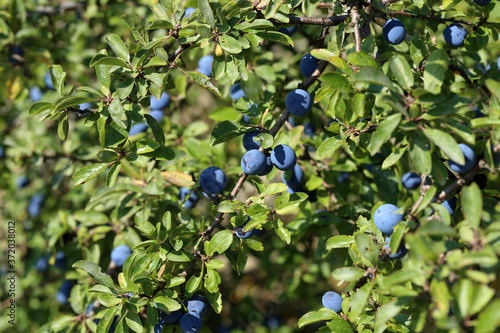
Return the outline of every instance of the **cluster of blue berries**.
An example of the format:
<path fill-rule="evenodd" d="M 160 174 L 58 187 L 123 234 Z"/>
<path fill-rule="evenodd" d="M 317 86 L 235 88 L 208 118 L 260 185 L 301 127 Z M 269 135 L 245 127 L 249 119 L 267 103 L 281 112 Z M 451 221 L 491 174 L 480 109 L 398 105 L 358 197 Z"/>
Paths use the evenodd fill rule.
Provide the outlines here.
<path fill-rule="evenodd" d="M 159 311 L 159 319 L 154 328 L 154 333 L 159 333 L 162 331 L 164 324 L 174 324 L 178 323 L 183 333 L 195 333 L 200 331 L 203 323 L 201 319 L 209 313 L 210 305 L 206 298 L 200 295 L 196 294 L 190 299 L 185 302 L 187 311 L 185 314 L 182 309 L 169 313 Z"/>
<path fill-rule="evenodd" d="M 406 29 L 404 25 L 400 20 L 396 19 L 389 19 L 385 24 L 383 28 L 383 36 L 390 44 L 397 45 L 401 43 L 405 40 L 406 36 Z M 443 34 L 445 42 L 452 46 L 456 47 L 463 46 L 467 33 L 466 29 L 460 24 L 456 23 L 452 23 L 444 29 Z M 473 0 L 477 5 L 481 6 L 485 6 L 489 4 L 492 0 Z"/>
<path fill-rule="evenodd" d="M 396 212 L 399 208 L 392 204 L 383 204 L 374 212 L 373 219 L 375 225 L 381 232 L 387 235 L 385 248 L 388 248 L 390 241 L 390 236 L 393 232 L 394 228 L 399 222 L 403 221 L 403 214 L 397 213 Z M 465 164 L 459 164 L 451 160 L 448 161 L 448 165 L 452 171 L 462 174 L 471 170 L 476 165 L 476 156 L 473 150 L 468 146 L 464 144 L 458 144 L 465 158 Z M 404 187 L 411 190 L 419 187 L 421 183 L 421 179 L 419 175 L 413 172 L 409 172 L 404 174 L 401 180 Z M 456 207 L 457 199 L 453 197 L 442 203 L 449 213 L 453 214 Z M 402 258 L 408 252 L 403 243 L 396 253 L 389 255 L 390 258 L 397 259 Z"/>

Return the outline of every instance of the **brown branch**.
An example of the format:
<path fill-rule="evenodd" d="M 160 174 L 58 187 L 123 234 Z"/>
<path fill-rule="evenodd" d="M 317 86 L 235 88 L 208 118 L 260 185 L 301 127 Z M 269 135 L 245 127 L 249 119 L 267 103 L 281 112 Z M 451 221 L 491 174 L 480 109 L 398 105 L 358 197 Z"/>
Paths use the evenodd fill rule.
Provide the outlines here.
<path fill-rule="evenodd" d="M 190 47 L 195 43 L 191 42 L 190 43 L 182 44 L 180 45 L 176 51 L 168 56 L 168 60 L 169 62 L 173 62 L 182 52 Z"/>
<path fill-rule="evenodd" d="M 322 8 L 331 9 L 333 7 L 334 3 L 328 3 L 320 2 L 319 4 L 318 2 L 317 8 Z"/>
<path fill-rule="evenodd" d="M 411 211 L 410 214 L 412 217 L 418 209 L 425 195 L 430 188 L 431 187 L 430 185 L 426 185 L 425 178 L 426 180 L 427 175 L 423 174 L 422 176 L 421 174 L 421 182 L 420 195 L 418 199 L 413 206 Z"/>
<path fill-rule="evenodd" d="M 382 13 L 386 14 L 387 15 L 394 16 L 396 15 L 409 17 L 428 20 L 432 20 L 437 21 L 443 23 L 451 22 L 455 23 L 459 23 L 467 25 L 472 25 L 472 23 L 461 20 L 460 20 L 453 18 L 443 18 L 438 16 L 425 14 L 415 14 L 406 12 L 402 10 L 387 10 L 386 13 L 377 8 L 375 9 L 378 10 Z"/>
<path fill-rule="evenodd" d="M 303 83 L 298 85 L 298 88 L 306 90 L 315 82 L 324 71 L 329 63 L 326 61 L 320 61 L 316 69 L 311 76 L 306 79 Z"/>
<path fill-rule="evenodd" d="M 353 7 L 351 11 L 352 20 L 352 24 L 354 24 L 355 47 L 357 53 L 361 51 L 361 37 L 359 25 L 359 20 L 360 16 L 357 7 Z"/>
<path fill-rule="evenodd" d="M 486 164 L 484 160 L 480 160 L 471 170 L 459 178 L 449 185 L 443 190 L 436 194 L 432 202 L 442 203 L 449 195 L 458 190 L 474 177 L 473 176 L 481 169 L 484 168 Z"/>
<path fill-rule="evenodd" d="M 289 16 L 289 23 L 279 21 L 274 19 L 270 21 L 277 25 L 288 24 L 311 25 L 332 26 L 336 26 L 346 21 L 349 16 L 347 15 L 338 15 L 340 16 L 320 17 L 299 17 Z"/>

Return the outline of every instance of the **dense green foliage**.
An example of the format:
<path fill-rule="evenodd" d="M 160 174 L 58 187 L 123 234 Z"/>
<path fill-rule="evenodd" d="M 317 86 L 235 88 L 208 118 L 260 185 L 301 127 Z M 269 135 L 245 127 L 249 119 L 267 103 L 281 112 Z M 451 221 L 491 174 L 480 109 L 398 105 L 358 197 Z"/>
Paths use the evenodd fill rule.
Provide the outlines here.
<path fill-rule="evenodd" d="M 211 308 L 200 332 L 374 332 L 493 332 L 500 329 L 500 181 L 497 174 L 500 150 L 500 43 L 500 8 L 495 0 L 483 7 L 470 0 L 420 1 L 267 1 L 91 0 L 85 2 L 0 0 L 0 72 L 6 87 L 0 91 L 0 203 L 2 226 L 16 220 L 16 302 L 15 327 L 2 312 L 1 332 L 107 332 L 112 324 L 117 332 L 153 332 L 160 311 L 187 311 L 185 301 L 198 294 L 207 297 Z M 267 155 L 280 143 L 292 147 L 305 180 L 276 169 L 263 176 L 242 173 L 243 134 L 258 130 L 259 149 Z M 373 214 L 382 204 L 394 204 L 403 216 L 388 241 L 375 225 Z M 201 172 L 212 165 L 224 171 L 228 183 L 222 193 L 203 194 L 199 181 Z M 292 118 L 286 110 L 288 93 L 298 88 L 308 91 L 313 101 L 311 112 Z M 390 44 L 381 31 L 389 18 L 398 18 L 406 28 L 406 40 Z M 468 32 L 463 46 L 447 45 L 442 32 L 452 23 L 460 23 Z M 341 313 L 322 307 L 322 295 L 334 290 L 343 296 Z M 464 173 L 453 172 L 448 160 L 462 166 L 466 160 L 459 144 L 468 145 L 476 156 Z M 133 251 L 121 268 L 109 256 L 117 245 L 128 245 Z M 402 186 L 401 177 L 411 170 L 426 180 L 414 191 Z M 151 95 L 159 99 L 165 91 L 171 102 L 154 116 L 150 109 Z M 317 70 L 299 62 L 308 52 L 317 59 Z M 245 95 L 233 101 L 229 89 L 239 83 Z M 164 324 L 162 332 L 181 332 L 178 324 Z M 210 70 L 200 61 L 206 55 L 214 55 Z M 64 280 L 71 293 L 66 304 L 61 287 Z M 2 250 L 7 249 L 7 227 L 2 227 Z M 279 28 L 299 26 L 295 34 L 279 32 Z M 41 101 L 35 100 L 33 87 L 42 87 Z M 3 312 L 12 297 L 2 297 Z M 198 8 L 186 16 L 187 7 Z M 253 229 L 251 238 L 241 237 Z"/>

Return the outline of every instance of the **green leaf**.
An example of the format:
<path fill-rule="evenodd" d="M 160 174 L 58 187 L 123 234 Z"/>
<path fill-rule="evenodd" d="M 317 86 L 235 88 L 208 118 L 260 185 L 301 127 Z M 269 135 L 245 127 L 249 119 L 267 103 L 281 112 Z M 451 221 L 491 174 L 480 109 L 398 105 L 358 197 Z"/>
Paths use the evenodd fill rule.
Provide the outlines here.
<path fill-rule="evenodd" d="M 109 36 L 105 38 L 105 39 L 111 48 L 117 56 L 125 62 L 128 63 L 130 62 L 130 53 L 128 49 L 125 44 L 118 35 L 114 34 L 113 34 Z"/>
<path fill-rule="evenodd" d="M 371 238 L 371 237 L 364 233 L 360 233 L 355 236 L 355 240 L 362 258 L 365 264 L 370 267 L 375 267 L 377 264 L 379 256 L 379 252 L 378 248 Z"/>
<path fill-rule="evenodd" d="M 291 240 L 290 233 L 287 228 L 285 228 L 282 221 L 277 217 L 273 220 L 273 226 L 276 233 L 280 238 L 283 241 L 287 244 L 290 244 Z"/>
<path fill-rule="evenodd" d="M 100 83 L 109 91 L 111 84 L 110 70 L 110 66 L 106 65 L 95 65 L 95 68 L 96 74 Z M 102 50 L 98 53 L 101 54 L 107 55 L 106 50 Z"/>
<path fill-rule="evenodd" d="M 426 62 L 423 76 L 424 84 L 424 88 L 428 91 L 434 94 L 438 94 L 441 92 L 441 88 L 444 82 L 445 76 L 449 66 L 449 58 L 446 52 L 441 49 L 437 49 L 431 53 Z"/>
<path fill-rule="evenodd" d="M 494 98 L 499 102 L 500 102 L 500 83 L 496 80 L 494 80 L 489 78 L 485 80 L 485 83 L 488 89 L 491 93 Z"/>
<path fill-rule="evenodd" d="M 477 183 L 473 182 L 468 186 L 463 187 L 460 193 L 460 200 L 463 211 L 464 216 L 470 223 L 474 228 L 478 228 L 480 224 L 483 205 L 482 193 Z"/>
<path fill-rule="evenodd" d="M 160 144 L 154 141 L 148 140 L 142 140 L 136 143 L 136 151 L 135 153 L 139 155 L 144 154 L 146 154 L 152 152 L 156 149 L 160 147 Z"/>
<path fill-rule="evenodd" d="M 299 319 L 298 324 L 299 328 L 303 328 L 301 327 L 317 322 L 326 320 L 330 320 L 337 316 L 337 314 L 333 311 L 329 309 L 325 308 L 321 308 L 320 310 L 316 311 L 312 311 L 305 314 Z"/>
<path fill-rule="evenodd" d="M 360 71 L 355 74 L 351 79 L 355 82 L 364 82 L 386 87 L 391 90 L 396 91 L 393 85 L 391 80 L 380 70 L 376 68 L 372 67 L 363 67 Z"/>
<path fill-rule="evenodd" d="M 190 253 L 186 251 L 172 251 L 167 254 L 167 259 L 173 262 L 189 262 L 194 259 L 193 255 Z"/>
<path fill-rule="evenodd" d="M 326 249 L 331 250 L 329 249 L 340 248 L 348 248 L 354 241 L 354 237 L 352 236 L 341 235 L 337 236 L 334 236 L 328 239 L 326 243 Z"/>
<path fill-rule="evenodd" d="M 103 310 L 103 315 L 97 326 L 97 328 L 96 333 L 107 333 L 109 330 L 111 326 L 117 312 L 119 308 L 117 307 L 113 307 L 108 309 Z"/>
<path fill-rule="evenodd" d="M 284 34 L 279 32 L 270 31 L 262 32 L 264 31 L 259 31 L 254 34 L 266 40 L 279 43 L 293 47 L 294 43 L 292 39 L 288 36 Z"/>
<path fill-rule="evenodd" d="M 199 276 L 194 275 L 190 278 L 185 287 L 185 292 L 190 295 L 192 295 L 200 288 L 202 280 L 203 280 L 203 268 Z"/>
<path fill-rule="evenodd" d="M 401 120 L 402 114 L 394 114 L 389 116 L 381 123 L 377 129 L 372 135 L 370 143 L 367 148 L 370 152 L 372 156 L 378 153 L 384 142 L 388 140 L 392 135 L 392 134 L 398 126 Z"/>
<path fill-rule="evenodd" d="M 327 323 L 327 327 L 331 330 L 328 332 L 337 333 L 353 333 L 353 330 L 351 326 L 348 321 L 338 316 L 334 316 L 331 321 Z"/>
<path fill-rule="evenodd" d="M 153 5 L 149 5 L 152 11 L 158 19 L 159 20 L 171 21 L 171 18 L 168 13 L 173 13 L 174 9 L 173 11 L 172 3 L 161 0 L 160 1 L 160 3 L 154 3 Z"/>
<path fill-rule="evenodd" d="M 30 116 L 32 116 L 42 112 L 51 108 L 52 104 L 53 103 L 45 102 L 37 102 L 33 104 L 30 107 L 28 112 Z"/>
<path fill-rule="evenodd" d="M 478 316 L 477 323 L 475 330 L 476 333 L 492 333 L 497 331 L 497 329 L 500 325 L 500 311 L 497 310 L 500 309 L 500 299 L 497 298 L 488 304 L 488 306 L 481 311 Z"/>
<path fill-rule="evenodd" d="M 108 166 L 108 163 L 96 163 L 98 164 L 93 164 L 85 167 L 76 172 L 73 176 L 75 183 L 74 187 L 77 187 L 83 184 L 92 179 L 96 176 Z"/>
<path fill-rule="evenodd" d="M 363 313 L 370 297 L 372 290 L 372 283 L 367 283 L 357 290 L 351 298 L 350 303 L 350 310 L 348 314 L 349 321 L 353 322 L 357 322 L 359 318 Z"/>
<path fill-rule="evenodd" d="M 125 306 L 127 310 L 126 314 L 124 319 L 127 326 L 133 331 L 137 333 L 141 333 L 145 330 L 143 328 L 141 319 L 137 313 L 137 307 L 134 305 L 129 303 L 125 303 Z"/>
<path fill-rule="evenodd" d="M 213 85 L 209 78 L 202 74 L 197 72 L 187 71 L 189 72 L 186 72 L 188 76 L 200 85 L 208 89 L 212 92 L 219 97 L 222 97 L 217 87 Z"/>
<path fill-rule="evenodd" d="M 239 201 L 235 200 L 226 200 L 219 203 L 219 204 L 217 208 L 218 212 L 226 213 L 235 212 L 236 210 L 244 208 L 245 204 Z"/>
<path fill-rule="evenodd" d="M 124 110 L 120 100 L 116 97 L 110 104 L 108 108 L 110 114 L 114 122 L 120 127 L 124 129 L 128 128 L 127 127 L 127 123 L 126 125 L 127 118 Z"/>
<path fill-rule="evenodd" d="M 86 86 L 81 86 L 76 89 L 79 91 L 85 92 L 95 96 L 99 98 L 104 98 L 106 97 L 103 93 L 99 91 L 94 88 Z"/>
<path fill-rule="evenodd" d="M 213 293 L 218 292 L 220 283 L 221 283 L 221 279 L 219 273 L 216 271 L 212 269 L 207 269 L 207 270 L 204 281 L 204 285 L 207 290 L 209 293 Z"/>
<path fill-rule="evenodd" d="M 220 269 L 224 267 L 225 265 L 225 263 L 221 261 L 216 259 L 209 260 L 211 261 L 206 262 L 206 267 L 212 269 Z"/>
<path fill-rule="evenodd" d="M 220 313 L 222 310 L 222 297 L 219 291 L 212 293 L 207 293 L 206 295 L 212 307 L 216 313 Z"/>
<path fill-rule="evenodd" d="M 413 72 L 412 74 L 411 68 L 406 59 L 402 55 L 398 54 L 390 58 L 390 65 L 392 73 L 401 87 L 406 90 L 410 90 L 414 83 Z"/>
<path fill-rule="evenodd" d="M 101 135 L 103 135 L 103 141 L 101 141 L 103 146 L 110 148 L 115 148 L 119 146 L 127 139 L 128 135 L 128 131 L 125 129 L 120 127 L 113 121 L 110 126 L 103 128 L 104 134 L 101 131 Z"/>
<path fill-rule="evenodd" d="M 261 241 L 251 238 L 247 238 L 249 239 L 244 239 L 243 241 L 248 247 L 249 248 L 255 251 L 259 252 L 264 250 L 264 247 Z"/>
<path fill-rule="evenodd" d="M 460 148 L 453 137 L 449 134 L 435 129 L 424 128 L 424 133 L 430 141 L 431 140 L 435 144 L 452 160 L 458 164 L 463 165 L 465 164 L 465 159 L 463 154 Z"/>
<path fill-rule="evenodd" d="M 429 175 L 432 170 L 432 156 L 430 150 L 426 147 L 425 143 L 420 137 L 416 136 L 411 140 L 409 152 L 409 156 L 412 163 L 415 167 L 418 172 L 422 174 Z"/>
<path fill-rule="evenodd" d="M 198 8 L 201 12 L 202 14 L 213 29 L 215 28 L 215 20 L 213 12 L 211 8 L 208 0 L 198 0 Z"/>
<path fill-rule="evenodd" d="M 147 114 L 145 115 L 144 116 L 146 121 L 151 129 L 153 133 L 153 135 L 156 141 L 162 145 L 165 145 L 165 134 L 161 125 L 155 118 L 148 114 Z"/>
<path fill-rule="evenodd" d="M 395 148 L 393 152 L 386 158 L 382 164 L 382 169 L 386 169 L 392 166 L 397 163 L 407 150 L 408 146 L 406 146 L 402 148 Z"/>
<path fill-rule="evenodd" d="M 425 194 L 423 199 L 420 204 L 418 210 L 417 208 L 417 213 L 421 211 L 425 208 L 426 208 L 428 204 L 430 204 L 433 200 L 437 191 L 437 188 L 434 186 L 432 186 Z"/>
<path fill-rule="evenodd" d="M 205 250 L 208 255 L 212 255 L 216 252 L 221 254 L 225 252 L 230 246 L 232 242 L 233 238 L 232 232 L 228 230 L 224 230 L 218 232 L 213 236 L 211 240 L 205 243 Z"/>
<path fill-rule="evenodd" d="M 340 281 L 356 281 L 363 277 L 365 273 L 365 271 L 359 268 L 353 267 L 344 267 L 336 269 L 332 273 L 332 277 Z"/>
<path fill-rule="evenodd" d="M 262 2 L 266 5 L 265 8 L 264 15 L 266 19 L 270 19 L 271 18 L 277 14 L 279 9 L 281 5 L 281 2 L 279 1 L 271 1 L 269 2 Z M 287 23 L 289 22 L 284 22 Z"/>
<path fill-rule="evenodd" d="M 79 260 L 71 266 L 74 268 L 83 270 L 89 274 L 92 279 L 98 283 L 103 285 L 107 287 L 112 290 L 116 290 L 112 278 L 108 275 L 101 272 L 101 267 L 94 263 L 89 261 L 83 260 Z"/>
<path fill-rule="evenodd" d="M 146 45 L 149 41 L 148 35 L 145 29 L 145 26 L 143 22 L 139 17 L 134 14 L 125 14 L 121 16 L 121 17 L 126 21 L 130 28 L 135 39 L 139 41 L 142 45 Z"/>
<path fill-rule="evenodd" d="M 279 195 L 276 197 L 274 205 L 276 209 L 281 209 L 289 205 L 290 195 L 288 192 L 284 192 L 280 195 Z"/>
<path fill-rule="evenodd" d="M 273 195 L 279 193 L 285 192 L 288 187 L 288 186 L 282 183 L 272 183 L 267 186 L 265 192 L 262 194 L 268 196 Z"/>
<path fill-rule="evenodd" d="M 382 201 L 392 203 L 396 203 L 398 200 L 398 191 L 399 193 L 398 185 L 400 178 L 396 176 L 393 170 L 391 169 L 382 170 L 379 166 L 373 166 L 372 172 L 374 177 L 374 181 L 377 187 L 378 193 Z"/>
<path fill-rule="evenodd" d="M 100 213 L 96 211 L 91 211 L 79 210 L 74 213 L 74 218 L 75 220 L 80 222 L 85 225 L 89 225 L 104 224 L 109 222 L 109 218 L 106 214 Z"/>
<path fill-rule="evenodd" d="M 419 227 L 418 232 L 418 234 L 430 236 L 443 236 L 458 237 L 458 235 L 456 231 L 451 227 L 445 224 L 440 221 L 435 220 L 431 220 L 426 222 L 426 223 Z"/>
<path fill-rule="evenodd" d="M 232 54 L 236 54 L 241 53 L 242 49 L 240 45 L 236 39 L 227 35 L 223 35 L 219 37 L 219 42 L 222 48 L 227 52 Z"/>
<path fill-rule="evenodd" d="M 66 75 L 66 73 L 65 73 L 60 65 L 49 65 L 48 67 L 48 71 L 54 88 L 58 91 L 59 95 L 62 96 L 62 91 Z"/>
<path fill-rule="evenodd" d="M 102 57 L 93 63 L 91 63 L 91 67 L 93 67 L 97 65 L 118 66 L 121 67 L 130 67 L 123 61 L 115 57 Z"/>
<path fill-rule="evenodd" d="M 461 318 L 464 318 L 470 314 L 470 310 L 474 298 L 475 290 L 473 282 L 467 279 L 460 279 L 453 287 L 453 291 L 454 297 L 457 303 Z"/>
<path fill-rule="evenodd" d="M 250 22 L 244 21 L 238 24 L 234 27 L 234 29 L 244 31 L 250 31 L 258 29 L 261 29 L 274 28 L 274 26 L 269 20 L 263 19 L 256 19 Z"/>
<path fill-rule="evenodd" d="M 322 159 L 326 158 L 331 157 L 336 150 L 342 146 L 343 141 L 344 140 L 339 137 L 341 136 L 335 136 L 329 138 L 322 143 L 318 148 L 316 156 L 318 159 Z"/>
<path fill-rule="evenodd" d="M 58 134 L 59 138 L 63 141 L 65 141 L 67 137 L 69 129 L 68 114 L 66 114 L 62 119 L 58 125 Z"/>
<path fill-rule="evenodd" d="M 239 136 L 245 133 L 247 131 L 242 127 L 241 127 L 240 123 L 236 121 L 223 121 L 215 126 L 211 134 L 210 143 L 211 147 Z"/>
<path fill-rule="evenodd" d="M 96 54 L 92 59 L 90 63 L 90 67 L 93 67 L 97 65 L 104 65 L 113 66 L 128 67 L 126 63 L 122 60 L 118 58 L 114 57 L 110 57 L 104 54 Z"/>
<path fill-rule="evenodd" d="M 121 303 L 121 299 L 115 296 L 116 295 L 104 294 L 98 294 L 97 297 L 98 301 L 103 305 L 107 307 L 113 307 Z"/>
<path fill-rule="evenodd" d="M 106 177 L 106 186 L 110 188 L 115 184 L 116 180 L 121 168 L 121 163 L 116 161 L 110 169 Z"/>
<path fill-rule="evenodd" d="M 376 60 L 371 56 L 365 52 L 360 51 L 362 52 L 353 52 L 347 55 L 347 61 L 352 64 L 352 65 L 361 67 L 364 66 L 379 68 L 379 66 Z"/>
<path fill-rule="evenodd" d="M 494 119 L 487 117 L 482 117 L 480 118 L 476 118 L 471 120 L 471 128 L 474 129 L 488 127 L 499 126 L 500 124 L 500 119 Z"/>
<path fill-rule="evenodd" d="M 463 124 L 457 121 L 454 121 L 448 120 L 443 122 L 444 127 L 445 126 L 468 143 L 472 145 L 475 145 L 476 141 L 474 134 L 469 126 Z M 482 118 L 477 118 L 480 119 Z"/>
<path fill-rule="evenodd" d="M 80 104 L 90 102 L 96 102 L 95 98 L 84 97 L 80 96 L 66 96 L 59 99 L 54 103 L 53 107 L 53 111 L 55 112 L 63 110 L 70 107 L 77 106 Z"/>
<path fill-rule="evenodd" d="M 339 73 L 333 72 L 329 72 L 321 75 L 319 79 L 320 79 L 320 81 L 325 83 L 329 86 L 336 89 L 337 90 L 344 93 L 348 93 L 352 92 L 352 87 L 350 82 L 344 76 Z"/>
<path fill-rule="evenodd" d="M 400 297 L 402 298 L 397 298 L 385 304 L 378 309 L 375 316 L 375 331 L 381 331 L 387 322 L 401 312 L 401 311 L 404 308 L 402 307 L 412 299 L 408 297 Z"/>
<path fill-rule="evenodd" d="M 154 298 L 154 301 L 158 308 L 166 312 L 172 312 L 181 309 L 182 306 L 175 300 L 166 296 L 158 296 Z"/>
<path fill-rule="evenodd" d="M 321 60 L 323 60 L 327 61 L 331 64 L 337 68 L 344 74 L 349 75 L 347 76 L 352 76 L 353 72 L 351 68 L 343 59 L 339 57 L 334 55 L 335 54 L 325 49 L 315 49 L 311 51 L 311 55 Z"/>

